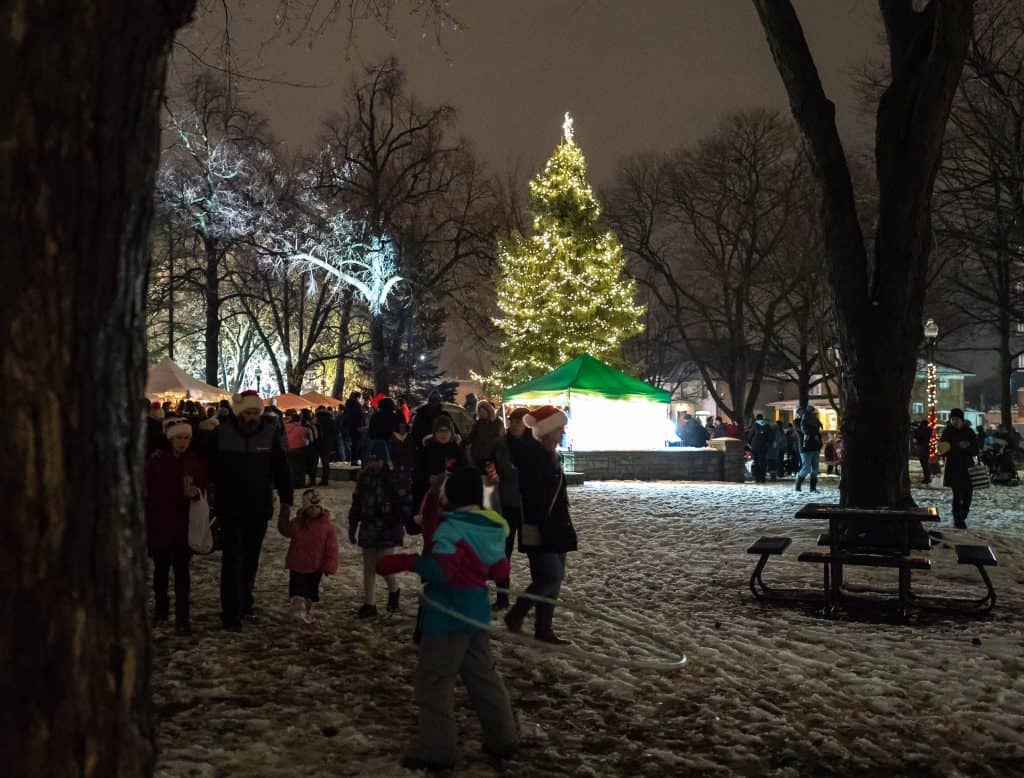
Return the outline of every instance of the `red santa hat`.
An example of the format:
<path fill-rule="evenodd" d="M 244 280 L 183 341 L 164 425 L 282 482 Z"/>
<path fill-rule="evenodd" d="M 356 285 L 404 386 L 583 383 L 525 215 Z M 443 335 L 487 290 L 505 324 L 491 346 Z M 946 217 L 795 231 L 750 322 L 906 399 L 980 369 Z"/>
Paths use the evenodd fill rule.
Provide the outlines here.
<path fill-rule="evenodd" d="M 234 413 L 239 414 L 247 410 L 258 410 L 262 413 L 264 406 L 263 401 L 259 394 L 256 390 L 246 390 L 234 396 L 232 404 Z"/>
<path fill-rule="evenodd" d="M 185 418 L 179 417 L 171 417 L 164 420 L 163 425 L 163 430 L 166 437 L 170 439 L 187 434 L 190 438 L 193 433 L 192 426 Z"/>
<path fill-rule="evenodd" d="M 534 438 L 538 439 L 558 428 L 567 425 L 568 417 L 563 411 L 551 405 L 547 405 L 532 411 L 523 417 L 524 424 L 533 431 Z"/>

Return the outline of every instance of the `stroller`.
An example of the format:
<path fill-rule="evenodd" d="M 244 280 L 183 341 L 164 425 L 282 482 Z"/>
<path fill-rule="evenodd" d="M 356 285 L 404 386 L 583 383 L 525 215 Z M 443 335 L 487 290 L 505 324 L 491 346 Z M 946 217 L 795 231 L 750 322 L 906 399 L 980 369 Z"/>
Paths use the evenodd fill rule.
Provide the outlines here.
<path fill-rule="evenodd" d="M 980 455 L 980 461 L 988 467 L 990 477 L 992 485 L 1017 486 L 1021 483 L 1017 472 L 1013 449 L 1007 442 L 1000 438 L 996 438 L 994 444 L 983 449 Z"/>

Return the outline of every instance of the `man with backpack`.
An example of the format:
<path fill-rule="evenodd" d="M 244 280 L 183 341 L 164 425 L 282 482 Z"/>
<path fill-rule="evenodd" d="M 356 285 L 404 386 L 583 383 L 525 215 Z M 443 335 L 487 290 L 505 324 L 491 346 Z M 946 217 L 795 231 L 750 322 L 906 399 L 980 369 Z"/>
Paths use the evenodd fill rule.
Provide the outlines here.
<path fill-rule="evenodd" d="M 802 467 L 797 476 L 795 491 L 802 491 L 803 480 L 809 476 L 810 492 L 817 492 L 817 484 L 819 469 L 819 457 L 822 444 L 822 426 L 818 418 L 817 411 L 812 405 L 808 405 L 797 428 L 800 441 Z"/>

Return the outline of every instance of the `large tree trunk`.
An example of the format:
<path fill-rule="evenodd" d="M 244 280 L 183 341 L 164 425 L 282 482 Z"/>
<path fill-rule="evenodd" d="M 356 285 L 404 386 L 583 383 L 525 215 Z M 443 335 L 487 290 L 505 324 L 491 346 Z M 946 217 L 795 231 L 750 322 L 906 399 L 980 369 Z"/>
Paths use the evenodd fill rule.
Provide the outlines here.
<path fill-rule="evenodd" d="M 796 14 L 789 0 L 753 0 L 789 97 L 794 116 L 808 142 L 812 166 L 822 190 L 822 224 L 825 240 L 827 273 L 831 287 L 844 368 L 842 380 L 844 460 L 840 489 L 841 504 L 855 506 L 912 506 L 907 465 L 908 405 L 923 331 L 921 319 L 931 244 L 931 199 L 948 115 L 966 54 L 973 18 L 973 0 L 933 0 L 919 13 L 911 0 L 879 0 L 889 43 L 892 79 L 878 107 L 875 157 L 879 189 L 879 221 L 870 262 L 859 225 L 849 169 L 834 120 L 835 106 L 827 99 Z"/>
<path fill-rule="evenodd" d="M 208 385 L 219 386 L 219 350 L 221 325 L 219 277 L 220 267 L 218 241 L 212 238 L 203 238 L 206 261 L 204 295 L 206 324 L 205 331 L 205 380 Z"/>
<path fill-rule="evenodd" d="M 0 310 L 0 372 L 6 383 L 0 398 L 0 473 L 0 716 L 0 750 L 5 774 L 13 776 L 144 776 L 153 772 L 154 750 L 149 694 L 150 654 L 145 610 L 142 502 L 142 398 L 145 363 L 143 302 L 154 176 L 158 156 L 159 112 L 167 56 L 175 29 L 187 20 L 193 0 L 34 0 L 0 5 L 0 63 L 5 74 L 5 109 L 0 116 L 0 272 L 4 298 Z"/>
<path fill-rule="evenodd" d="M 1012 392 L 1013 360 L 1010 343 L 1012 322 L 1010 320 L 1008 307 L 1004 306 L 1001 311 L 1000 318 L 999 348 L 1000 388 L 1000 402 L 1001 422 L 1006 430 L 1013 430 L 1013 414 L 1012 410 L 1013 400 Z M 985 412 L 985 408 L 979 408 L 983 413 Z"/>
<path fill-rule="evenodd" d="M 337 399 L 344 399 L 345 385 L 346 356 L 349 348 L 349 333 L 351 322 L 353 299 L 351 291 L 345 293 L 341 307 L 338 336 L 338 356 L 336 362 L 335 376 L 331 396 Z"/>
<path fill-rule="evenodd" d="M 386 341 L 385 315 L 381 313 L 372 316 L 370 324 L 371 355 L 372 373 L 375 394 L 388 391 L 392 382 L 388 347 Z"/>

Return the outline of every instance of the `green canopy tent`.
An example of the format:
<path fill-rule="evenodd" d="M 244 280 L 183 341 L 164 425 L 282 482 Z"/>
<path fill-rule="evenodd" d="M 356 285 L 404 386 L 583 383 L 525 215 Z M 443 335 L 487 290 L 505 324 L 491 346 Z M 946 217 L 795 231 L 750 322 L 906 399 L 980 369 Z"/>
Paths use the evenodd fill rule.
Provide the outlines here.
<path fill-rule="evenodd" d="M 675 439 L 674 428 L 667 416 L 671 393 L 634 378 L 603 363 L 587 354 L 583 354 L 548 374 L 504 391 L 501 399 L 505 405 L 555 405 L 566 410 L 570 418 L 568 445 L 577 450 L 640 450 L 664 447 L 667 441 Z"/>

